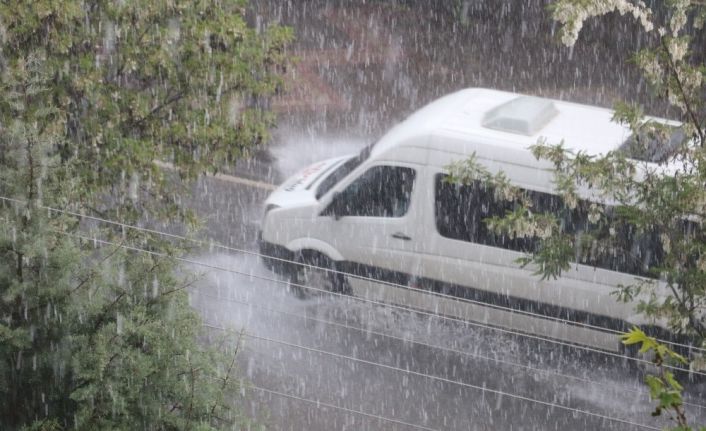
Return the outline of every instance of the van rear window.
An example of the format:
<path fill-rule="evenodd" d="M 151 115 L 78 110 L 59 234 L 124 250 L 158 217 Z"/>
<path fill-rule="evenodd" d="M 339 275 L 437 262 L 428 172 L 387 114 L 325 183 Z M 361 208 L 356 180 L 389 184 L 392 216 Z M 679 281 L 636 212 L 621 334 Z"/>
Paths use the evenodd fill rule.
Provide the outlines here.
<path fill-rule="evenodd" d="M 626 141 L 621 145 L 618 151 L 622 152 L 627 157 L 637 160 L 658 163 L 666 162 L 679 148 L 684 143 L 686 135 L 681 127 L 666 126 L 656 131 L 643 131 L 637 134 L 630 135 Z"/>

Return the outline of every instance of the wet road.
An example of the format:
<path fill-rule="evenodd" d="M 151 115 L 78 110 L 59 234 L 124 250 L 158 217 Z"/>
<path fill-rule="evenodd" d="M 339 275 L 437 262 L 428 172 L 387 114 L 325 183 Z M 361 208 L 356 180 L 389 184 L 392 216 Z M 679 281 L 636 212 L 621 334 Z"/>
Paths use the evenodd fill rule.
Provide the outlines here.
<path fill-rule="evenodd" d="M 252 389 L 247 392 L 245 410 L 272 429 L 301 430 L 360 430 L 417 429 L 412 424 L 430 429 L 515 430 L 546 429 L 641 429 L 628 423 L 608 420 L 600 415 L 640 424 L 658 425 L 650 418 L 641 369 L 622 359 L 553 344 L 342 297 L 321 297 L 302 300 L 287 292 L 286 283 L 261 265 L 257 256 L 215 249 L 194 259 L 223 269 L 193 268 L 206 273 L 192 293 L 193 304 L 209 325 L 247 331 L 239 362 L 239 374 L 254 386 L 301 398 L 296 399 Z M 237 248 L 255 251 L 262 203 L 268 192 L 264 183 L 274 181 L 312 159 L 330 156 L 319 141 L 289 133 L 289 142 L 283 137 L 281 147 L 271 149 L 276 156 L 239 168 L 241 177 L 263 181 L 260 185 L 220 179 L 205 179 L 196 187 L 192 204 L 207 221 L 203 234 L 215 242 Z M 353 150 L 365 142 L 361 139 L 344 139 L 339 142 L 340 151 Z M 689 407 L 689 413 L 705 418 L 706 410 Z M 692 402 L 706 404 L 696 396 Z"/>
<path fill-rule="evenodd" d="M 636 386 L 637 370 L 599 355 L 581 354 L 546 344 L 419 316 L 397 310 L 336 298 L 324 298 L 302 301 L 288 294 L 282 285 L 252 281 L 224 273 L 212 273 L 207 282 L 193 294 L 193 303 L 210 324 L 244 330 L 258 338 L 246 337 L 239 364 L 243 375 L 254 385 L 312 400 L 433 429 L 591 429 L 631 429 L 627 425 L 514 398 L 525 397 L 610 416 L 643 422 L 649 413 L 640 402 L 642 389 Z M 251 414 L 261 415 L 273 429 L 310 430 L 354 429 L 414 429 L 376 419 L 253 391 L 249 400 Z M 263 275 L 255 259 L 222 256 L 206 256 L 207 262 Z M 475 387 L 512 394 L 507 395 L 485 392 Z"/>
<path fill-rule="evenodd" d="M 247 331 L 238 363 L 240 375 L 253 385 L 279 394 L 251 388 L 246 395 L 244 410 L 272 430 L 405 430 L 409 429 L 470 430 L 620 430 L 643 429 L 628 422 L 660 427 L 666 423 L 652 420 L 642 381 L 643 370 L 621 359 L 345 298 L 327 296 L 302 301 L 289 294 L 285 284 L 260 278 L 277 278 L 260 264 L 256 256 L 214 249 L 193 258 L 223 269 L 193 268 L 206 274 L 192 292 L 192 303 L 209 325 Z M 229 170 L 232 175 L 264 183 L 277 183 L 300 167 L 327 157 L 354 152 L 418 107 L 439 96 L 463 87 L 484 86 L 609 106 L 618 98 L 645 102 L 650 113 L 665 115 L 664 107 L 652 98 L 637 74 L 624 64 L 630 50 L 642 44 L 633 26 L 616 17 L 608 17 L 604 26 L 589 24 L 574 51 L 553 44 L 556 29 L 545 14 L 546 0 L 505 2 L 474 0 L 462 19 L 454 20 L 426 2 L 408 1 L 385 2 L 257 0 L 254 21 L 259 25 L 270 20 L 294 26 L 298 39 L 291 53 L 300 60 L 290 71 L 287 95 L 273 103 L 281 118 L 273 146 Z M 208 178 L 199 182 L 189 203 L 205 221 L 202 236 L 232 247 L 256 251 L 256 237 L 267 185 Z M 689 402 L 706 405 L 702 384 L 693 386 Z M 688 415 L 706 423 L 706 409 L 687 406 Z"/>

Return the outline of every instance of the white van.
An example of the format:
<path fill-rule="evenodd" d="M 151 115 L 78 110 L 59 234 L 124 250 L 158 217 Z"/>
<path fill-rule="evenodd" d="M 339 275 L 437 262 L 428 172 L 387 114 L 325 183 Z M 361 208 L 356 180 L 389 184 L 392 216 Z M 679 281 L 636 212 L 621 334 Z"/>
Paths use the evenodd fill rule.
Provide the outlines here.
<path fill-rule="evenodd" d="M 515 261 L 533 246 L 533 239 L 512 239 L 489 231 L 481 220 L 496 215 L 504 215 L 510 203 L 493 199 L 493 191 L 481 183 L 461 187 L 444 181 L 448 164 L 474 155 L 491 172 L 503 171 L 514 184 L 529 191 L 540 206 L 559 211 L 565 207 L 553 192 L 551 165 L 536 160 L 527 148 L 541 137 L 554 144 L 563 140 L 567 147 L 596 154 L 612 151 L 630 142 L 630 129 L 612 122 L 612 110 L 485 89 L 468 89 L 440 98 L 412 115 L 359 154 L 323 161 L 308 167 L 284 183 L 267 198 L 261 234 L 261 252 L 283 260 L 268 261 L 273 268 L 290 270 L 296 282 L 426 311 L 608 350 L 619 351 L 620 343 L 614 331 L 649 323 L 634 311 L 634 304 L 620 303 L 611 294 L 619 284 L 632 284 L 658 252 L 652 237 L 637 241 L 630 256 L 599 256 L 589 264 L 575 264 L 557 280 L 541 280 L 528 268 L 521 268 Z M 350 274 L 302 269 L 301 265 L 282 265 L 284 260 L 298 261 Z M 586 220 L 572 220 L 578 228 Z"/>

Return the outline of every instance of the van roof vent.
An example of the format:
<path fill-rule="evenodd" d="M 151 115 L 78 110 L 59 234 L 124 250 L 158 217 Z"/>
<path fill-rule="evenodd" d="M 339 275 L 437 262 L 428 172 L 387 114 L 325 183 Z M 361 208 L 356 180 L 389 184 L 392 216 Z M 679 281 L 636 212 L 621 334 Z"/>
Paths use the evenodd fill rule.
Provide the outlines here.
<path fill-rule="evenodd" d="M 482 126 L 491 129 L 530 136 L 535 134 L 541 130 L 544 126 L 556 116 L 558 112 L 551 100 L 529 96 L 521 96 L 494 108 L 485 114 L 482 121 Z"/>

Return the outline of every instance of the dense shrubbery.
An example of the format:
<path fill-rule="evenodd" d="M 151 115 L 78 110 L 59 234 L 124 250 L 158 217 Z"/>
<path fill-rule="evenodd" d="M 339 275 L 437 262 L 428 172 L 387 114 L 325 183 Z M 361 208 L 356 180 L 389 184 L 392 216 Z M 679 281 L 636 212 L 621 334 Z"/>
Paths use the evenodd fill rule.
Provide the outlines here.
<path fill-rule="evenodd" d="M 191 222 L 194 218 L 179 205 L 178 180 L 166 177 L 154 160 L 173 162 L 181 178 L 191 178 L 229 163 L 265 141 L 273 118 L 264 108 L 267 99 L 279 89 L 284 46 L 290 38 L 289 30 L 277 27 L 254 30 L 245 23 L 245 1 L 142 1 L 18 0 L 0 5 L 0 304 L 0 429 L 205 429 L 235 427 L 242 421 L 227 399 L 234 386 L 228 359 L 199 345 L 200 320 L 188 305 L 187 280 L 176 276 L 174 257 L 181 252 L 178 245 L 164 243 L 150 235 L 101 227 L 93 229 L 73 216 L 46 210 L 50 207 L 133 222 L 145 217 Z M 137 254 L 123 248 L 124 244 L 157 251 L 161 254 Z M 80 238 L 101 237 L 115 245 Z"/>

